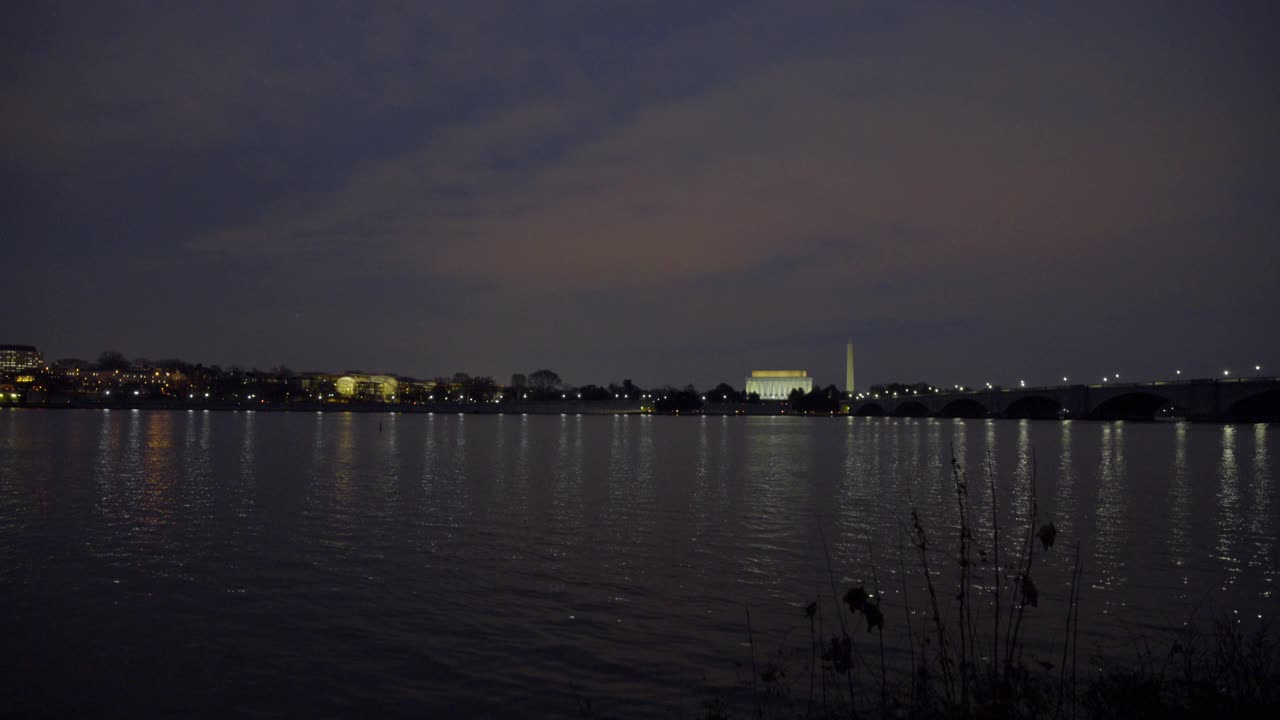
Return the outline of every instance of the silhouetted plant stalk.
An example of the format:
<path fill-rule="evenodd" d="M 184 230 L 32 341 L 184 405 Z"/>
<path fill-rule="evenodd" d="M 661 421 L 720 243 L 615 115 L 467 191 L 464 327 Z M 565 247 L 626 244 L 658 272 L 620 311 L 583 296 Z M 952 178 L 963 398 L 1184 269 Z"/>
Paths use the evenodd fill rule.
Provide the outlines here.
<path fill-rule="evenodd" d="M 879 646 L 881 705 L 882 716 L 886 711 L 888 706 L 888 689 L 883 632 L 883 616 L 878 614 L 879 620 L 877 629 Z M 880 613 L 879 604 L 883 596 L 880 590 L 876 569 L 874 548 L 869 537 L 868 540 L 868 549 L 876 600 L 876 612 Z M 870 610 L 867 610 L 868 624 L 870 630 L 872 617 Z"/>
<path fill-rule="evenodd" d="M 914 702 L 916 695 L 916 677 L 917 671 L 915 657 L 915 643 L 912 618 L 911 617 L 911 605 L 908 591 L 907 576 L 905 566 L 905 545 L 904 536 L 905 530 L 901 522 L 898 522 L 899 540 L 898 547 L 899 573 L 903 602 L 904 615 L 908 638 L 908 645 L 910 660 L 910 696 Z"/>
<path fill-rule="evenodd" d="M 848 688 L 849 698 L 850 718 L 856 718 L 856 698 L 852 674 L 853 667 L 852 663 L 853 641 L 847 630 L 843 615 L 838 611 L 839 603 L 829 549 L 820 516 L 817 523 L 824 553 L 831 589 L 833 602 L 837 608 L 837 616 L 839 620 L 841 629 L 841 639 L 832 638 L 831 656 L 833 660 L 833 668 L 845 675 Z"/>
<path fill-rule="evenodd" d="M 912 524 L 916 540 L 915 545 L 918 551 L 930 601 L 933 620 L 939 647 L 938 651 L 939 663 L 944 679 L 944 689 L 948 705 L 953 705 L 955 700 L 954 683 L 952 675 L 950 654 L 947 645 L 947 635 L 941 613 L 939 609 L 936 590 L 933 583 L 927 554 L 928 544 L 927 534 L 919 518 L 917 510 L 913 507 L 911 511 Z"/>
<path fill-rule="evenodd" d="M 1036 528 L 1039 521 L 1036 458 L 1033 451 L 1027 490 L 1028 513 L 1019 551 L 1010 565 L 1013 582 L 1008 589 L 1010 613 L 1004 614 L 1005 573 L 1001 560 L 1001 523 L 994 463 L 988 454 L 985 464 L 990 500 L 992 579 L 991 590 L 990 657 L 983 661 L 978 657 L 979 621 L 972 594 L 975 580 L 974 540 L 968 478 L 953 452 L 951 468 L 958 518 L 958 587 L 955 593 L 958 647 L 954 645 L 941 608 L 931 563 L 929 537 L 916 507 L 911 507 L 912 536 L 924 579 L 937 646 L 936 661 L 941 674 L 941 688 L 947 708 L 964 718 L 975 714 L 974 681 L 986 679 L 988 713 L 1006 714 L 1022 680 L 1021 635 L 1028 606 L 1038 607 L 1039 593 L 1032 578 L 1037 538 L 1046 552 L 1053 544 L 1056 533 L 1052 523 Z M 911 696 L 916 697 L 916 679 L 928 677 L 926 664 L 915 672 L 915 640 L 900 536 L 899 564 L 903 574 L 902 591 L 912 663 Z M 1072 587 L 1070 622 L 1079 625 L 1074 611 L 1079 590 L 1077 565 Z M 1066 676 L 1061 673 L 1060 688 L 1065 697 Z M 872 574 L 877 577 L 872 555 Z M 886 702 L 887 693 L 882 693 L 882 703 Z"/>
<path fill-rule="evenodd" d="M 994 462 L 988 449 L 985 466 L 987 474 L 991 501 L 992 548 L 993 558 L 992 565 L 995 575 L 992 590 L 994 609 L 991 638 L 992 658 L 990 665 L 990 691 L 993 698 L 997 695 L 998 687 L 997 669 L 999 665 L 999 631 L 1001 612 L 1002 585 L 1001 580 L 999 519 L 998 510 L 998 496 Z"/>
<path fill-rule="evenodd" d="M 758 718 L 763 718 L 763 706 L 757 688 L 756 681 L 759 674 L 756 662 L 754 635 L 750 615 L 750 611 L 749 606 L 744 605 L 744 609 L 746 614 L 749 644 L 751 652 L 752 670 L 752 689 L 756 710 L 756 714 Z"/>
<path fill-rule="evenodd" d="M 1075 668 L 1076 646 L 1074 628 L 1078 629 L 1079 585 L 1081 570 L 1080 545 L 1078 540 L 1075 549 L 1075 558 L 1070 581 L 1066 620 L 1064 626 L 1062 654 L 1059 669 L 1057 704 L 1054 717 L 1061 717 L 1065 700 L 1065 690 L 1067 685 L 1068 653 L 1071 658 L 1071 672 L 1070 679 L 1072 715 L 1075 716 L 1076 700 L 1076 677 Z"/>
<path fill-rule="evenodd" d="M 966 479 L 955 457 L 953 447 L 951 465 L 959 518 L 959 544 L 960 590 L 956 597 L 959 603 L 958 618 L 960 646 L 959 657 L 959 670 L 961 690 L 961 713 L 967 717 L 970 709 L 969 694 L 970 657 L 969 646 L 973 637 L 972 612 L 970 608 L 969 596 L 971 563 L 970 548 L 969 512 L 967 505 L 967 486 Z"/>
<path fill-rule="evenodd" d="M 1052 522 L 1039 524 L 1037 456 L 1032 451 L 1026 485 L 1026 515 L 1017 550 L 1002 566 L 1000 507 L 994 461 L 986 458 L 991 520 L 990 575 L 986 571 L 988 553 L 974 538 L 968 478 L 954 457 L 951 469 L 958 515 L 958 554 L 952 555 L 958 566 L 956 627 L 948 629 L 951 607 L 944 609 L 931 560 L 930 538 L 914 502 L 910 512 L 911 528 L 898 522 L 898 565 L 910 661 L 909 686 L 895 684 L 885 649 L 883 602 L 874 545 L 868 541 L 872 593 L 863 585 L 851 587 L 839 598 L 829 545 L 819 517 L 819 527 L 831 595 L 839 623 L 839 635 L 826 635 L 821 585 L 803 612 L 809 625 L 809 686 L 804 718 L 856 717 L 859 711 L 855 673 L 859 665 L 880 684 L 879 700 L 881 717 L 1075 718 L 1081 710 L 1098 717 L 1128 717 L 1136 711 L 1135 700 L 1160 703 L 1175 697 L 1179 707 L 1194 712 L 1213 711 L 1219 698 L 1242 703 L 1245 709 L 1272 708 L 1280 701 L 1280 648 L 1255 638 L 1247 640 L 1231 625 L 1219 625 L 1211 648 L 1197 647 L 1190 626 L 1160 667 L 1149 648 L 1139 647 L 1144 661 L 1138 667 L 1082 679 L 1078 674 L 1079 634 L 1083 567 L 1080 542 L 1076 540 L 1066 604 L 1058 666 L 1036 658 L 1030 667 L 1024 660 L 1023 628 L 1029 626 L 1041 597 L 1032 577 L 1038 554 L 1051 551 L 1058 533 Z M 777 700 L 787 701 L 782 662 L 758 668 L 749 609 L 747 617 L 753 676 L 751 687 L 755 717 L 763 717 L 768 709 L 779 709 L 788 717 L 800 716 L 801 702 L 779 707 Z M 916 551 L 932 617 L 916 635 L 905 556 L 908 534 Z M 867 631 L 878 631 L 879 671 L 860 655 L 840 607 L 841 602 L 866 621 Z M 988 595 L 980 583 L 992 578 L 989 614 L 974 604 Z M 1175 660 L 1181 660 L 1181 678 L 1169 670 Z M 875 696 L 863 690 L 865 712 Z M 974 560 L 975 549 L 982 559 L 981 568 Z M 1032 672 L 1036 663 L 1044 672 Z"/>
<path fill-rule="evenodd" d="M 809 621 L 810 631 L 810 643 L 809 686 L 806 716 L 811 717 L 813 712 L 814 688 L 814 680 L 817 662 L 817 635 L 815 625 L 815 616 L 818 612 L 819 603 L 815 600 L 807 606 L 805 611 L 806 617 Z M 823 690 L 825 706 L 825 684 Z"/>
<path fill-rule="evenodd" d="M 1035 539 L 1040 538 L 1046 551 L 1052 546 L 1056 532 L 1051 524 L 1041 527 L 1037 532 L 1038 512 L 1036 455 L 1033 448 L 1031 470 L 1029 478 L 1029 520 L 1024 538 L 1022 571 L 1015 586 L 1015 599 L 1017 603 L 1016 621 L 1011 614 L 1012 628 L 1007 635 L 1007 644 L 1005 658 L 1006 673 L 1011 671 L 1014 659 L 1012 654 L 1019 649 L 1018 640 L 1026 606 L 1038 607 L 1038 590 L 1031 576 L 1031 571 L 1035 557 Z"/>

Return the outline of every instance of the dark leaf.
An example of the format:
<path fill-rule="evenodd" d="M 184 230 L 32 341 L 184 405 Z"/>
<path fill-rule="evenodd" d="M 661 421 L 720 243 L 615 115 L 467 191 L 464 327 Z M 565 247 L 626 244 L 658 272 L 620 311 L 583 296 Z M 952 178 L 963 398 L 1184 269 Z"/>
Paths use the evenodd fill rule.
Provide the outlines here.
<path fill-rule="evenodd" d="M 811 619 L 815 616 L 817 608 L 817 601 L 810 603 L 805 609 L 805 614 L 806 618 Z"/>
<path fill-rule="evenodd" d="M 1055 527 L 1051 522 L 1042 526 L 1035 535 L 1042 543 L 1045 550 L 1053 546 L 1057 531 Z"/>
<path fill-rule="evenodd" d="M 855 614 L 863 610 L 867 603 L 869 598 L 868 594 L 863 586 L 849 589 L 843 599 L 849 607 L 851 612 Z"/>

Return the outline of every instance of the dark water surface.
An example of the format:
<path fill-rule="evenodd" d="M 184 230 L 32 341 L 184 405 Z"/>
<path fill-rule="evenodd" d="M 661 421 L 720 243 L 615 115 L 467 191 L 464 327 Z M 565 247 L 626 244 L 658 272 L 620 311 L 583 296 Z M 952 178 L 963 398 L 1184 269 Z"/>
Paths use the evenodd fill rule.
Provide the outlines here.
<path fill-rule="evenodd" d="M 958 518 L 950 469 L 952 450 L 969 475 L 976 537 L 990 537 L 986 460 L 994 466 L 1004 534 L 1027 520 L 1027 487 L 1035 451 L 1040 518 L 1056 523 L 1059 543 L 1036 563 L 1042 603 L 1027 621 L 1033 648 L 1051 657 L 1061 632 L 1073 547 L 1079 539 L 1084 569 L 1082 644 L 1122 657 L 1138 639 L 1182 625 L 1196 607 L 1252 623 L 1275 616 L 1279 514 L 1274 473 L 1280 433 L 1274 426 L 846 418 L 702 418 L 413 415 L 7 410 L 0 420 L 0 711 L 198 715 L 445 715 L 514 717 L 575 715 L 582 697 L 602 716 L 690 715 L 707 695 L 740 686 L 749 655 L 744 607 L 749 607 L 759 652 L 809 631 L 801 609 L 830 588 L 819 527 L 828 541 L 838 585 L 883 583 L 892 656 L 903 656 L 898 538 L 914 501 L 935 545 L 951 542 Z M 919 579 L 918 563 L 906 556 L 907 576 Z M 922 622 L 923 597 L 908 600 Z"/>

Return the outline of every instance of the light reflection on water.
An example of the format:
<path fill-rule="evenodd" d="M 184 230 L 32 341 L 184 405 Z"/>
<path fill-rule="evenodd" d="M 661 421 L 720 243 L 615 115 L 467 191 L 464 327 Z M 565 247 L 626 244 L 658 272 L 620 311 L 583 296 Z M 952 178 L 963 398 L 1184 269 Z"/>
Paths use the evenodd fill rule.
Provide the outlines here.
<path fill-rule="evenodd" d="M 1101 596 L 1104 613 L 1114 613 L 1119 605 L 1125 602 L 1123 594 L 1115 592 L 1127 579 L 1125 567 L 1128 522 L 1124 497 L 1125 465 L 1124 443 L 1126 425 L 1122 422 L 1101 424 L 1100 457 L 1098 475 L 1098 487 L 1094 509 L 1095 533 L 1094 551 L 1089 566 L 1097 569 L 1094 573 L 1094 589 L 1104 591 Z"/>
<path fill-rule="evenodd" d="M 1235 577 L 1241 570 L 1239 558 L 1236 553 L 1241 515 L 1239 481 L 1235 447 L 1237 431 L 1234 426 L 1226 426 L 1222 428 L 1221 441 L 1221 454 L 1218 470 L 1218 480 L 1216 534 L 1215 550 L 1217 559 L 1226 573 L 1224 580 L 1224 590 L 1235 582 Z"/>
<path fill-rule="evenodd" d="M 1269 597 L 1280 569 L 1277 565 L 1276 546 L 1273 535 L 1278 531 L 1272 520 L 1275 516 L 1273 504 L 1275 493 L 1270 457 L 1267 442 L 1268 425 L 1258 423 L 1254 428 L 1254 447 L 1251 484 L 1253 495 L 1251 506 L 1255 509 L 1249 519 L 1249 567 L 1259 569 L 1268 588 L 1263 592 Z"/>
<path fill-rule="evenodd" d="M 1072 510 L 1075 506 L 1077 501 L 1075 490 L 1076 483 L 1072 437 L 1074 422 L 1070 420 L 1060 421 L 1059 451 L 1054 479 L 1055 493 L 1053 505 L 1054 511 L 1051 515 L 1051 520 L 1055 521 L 1057 529 L 1066 537 L 1074 537 L 1079 535 Z"/>
<path fill-rule="evenodd" d="M 527 715 L 572 713 L 575 691 L 612 716 L 678 714 L 697 707 L 696 687 L 732 685 L 743 652 L 745 604 L 762 648 L 803 625 L 800 609 L 830 587 L 823 538 L 839 585 L 878 582 L 886 591 L 891 654 L 902 652 L 900 544 L 912 504 L 918 505 L 944 583 L 958 516 L 950 463 L 953 454 L 966 476 L 976 544 L 990 543 L 990 471 L 996 479 L 1004 558 L 1020 544 L 1034 469 L 1041 522 L 1055 522 L 1059 544 L 1036 563 L 1044 626 L 1028 625 L 1034 643 L 1052 651 L 1076 541 L 1081 544 L 1087 586 L 1082 599 L 1089 639 L 1103 649 L 1125 644 L 1133 632 L 1177 626 L 1202 602 L 1252 620 L 1271 611 L 1277 568 L 1276 441 L 1268 426 L 913 419 L 515 416 L 5 411 L 0 417 L 0 559 L 10 591 L 0 621 L 6 639 L 2 697 L 35 698 L 59 711 L 130 702 L 145 689 L 176 708 L 195 699 L 216 711 L 354 710 L 389 700 L 418 714 L 452 711 L 492 714 L 518 702 Z M 911 583 L 920 577 L 911 552 L 902 560 Z M 122 652 L 135 659 L 126 673 L 110 660 Z"/>
<path fill-rule="evenodd" d="M 1175 434 L 1169 507 L 1169 527 L 1167 537 L 1168 550 L 1172 564 L 1180 569 L 1185 567 L 1191 551 L 1190 510 L 1192 497 L 1187 454 L 1188 426 L 1184 423 L 1178 423 L 1175 428 Z M 1189 581 L 1185 574 L 1180 578 L 1184 587 Z"/>

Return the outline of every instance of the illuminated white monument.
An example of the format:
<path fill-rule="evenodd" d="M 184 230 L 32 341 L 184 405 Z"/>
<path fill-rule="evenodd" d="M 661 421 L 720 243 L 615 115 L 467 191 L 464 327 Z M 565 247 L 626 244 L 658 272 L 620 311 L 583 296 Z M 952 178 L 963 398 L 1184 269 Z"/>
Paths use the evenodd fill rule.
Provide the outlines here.
<path fill-rule="evenodd" d="M 804 370 L 758 370 L 752 372 L 750 377 L 746 379 L 746 391 L 748 395 L 755 393 L 763 400 L 786 400 L 793 390 L 799 389 L 806 393 L 812 391 L 813 381 Z"/>
<path fill-rule="evenodd" d="M 849 340 L 846 347 L 846 368 L 845 391 L 850 394 L 854 394 L 855 388 L 854 363 L 854 352 L 852 342 Z"/>

